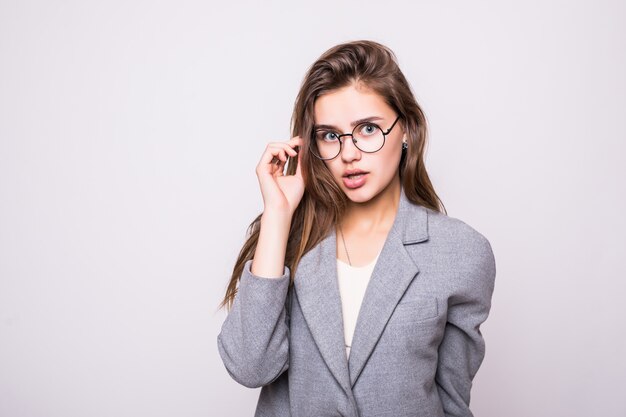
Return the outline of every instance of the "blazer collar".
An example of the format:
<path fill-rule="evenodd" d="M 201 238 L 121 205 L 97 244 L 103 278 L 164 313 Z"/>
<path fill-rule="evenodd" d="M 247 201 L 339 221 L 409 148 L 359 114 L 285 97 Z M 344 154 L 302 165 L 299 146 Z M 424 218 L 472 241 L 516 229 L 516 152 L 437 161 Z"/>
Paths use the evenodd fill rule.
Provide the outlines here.
<path fill-rule="evenodd" d="M 402 188 L 396 216 L 375 266 L 360 309 L 353 338 L 349 361 L 345 353 L 342 308 L 337 279 L 336 258 L 336 234 L 334 228 L 328 236 L 301 258 L 294 280 L 295 292 L 306 322 L 321 354 L 335 378 L 348 393 L 352 389 L 396 305 L 413 279 L 418 275 L 419 269 L 404 246 L 426 241 L 428 237 L 428 210 L 409 201 Z"/>

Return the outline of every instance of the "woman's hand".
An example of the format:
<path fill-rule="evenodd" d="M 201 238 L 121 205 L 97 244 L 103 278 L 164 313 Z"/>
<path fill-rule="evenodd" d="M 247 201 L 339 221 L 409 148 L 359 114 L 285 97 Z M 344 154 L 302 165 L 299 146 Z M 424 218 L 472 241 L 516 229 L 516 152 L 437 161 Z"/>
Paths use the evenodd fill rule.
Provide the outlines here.
<path fill-rule="evenodd" d="M 256 171 L 262 193 L 265 209 L 280 212 L 286 212 L 290 215 L 293 214 L 301 200 L 304 193 L 304 183 L 301 172 L 301 167 L 299 153 L 293 148 L 297 146 L 301 147 L 303 142 L 301 138 L 297 136 L 286 142 L 272 142 L 268 144 L 257 166 Z M 287 160 L 287 156 L 298 158 L 297 168 L 294 175 L 284 175 L 283 171 Z"/>

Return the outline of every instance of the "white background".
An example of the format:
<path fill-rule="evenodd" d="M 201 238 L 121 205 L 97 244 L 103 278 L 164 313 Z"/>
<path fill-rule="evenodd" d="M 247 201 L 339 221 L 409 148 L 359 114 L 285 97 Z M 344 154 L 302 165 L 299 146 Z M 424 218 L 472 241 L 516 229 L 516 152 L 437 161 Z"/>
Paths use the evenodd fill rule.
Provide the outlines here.
<path fill-rule="evenodd" d="M 488 352 L 473 386 L 472 405 L 476 417 L 623 417 L 626 413 L 626 335 L 625 268 L 626 4 L 622 1 L 537 1 L 328 2 L 82 1 L 0 1 L 0 417 L 189 416 L 252 416 L 259 390 L 242 387 L 229 377 L 218 354 L 216 339 L 226 312 L 217 310 L 247 227 L 263 207 L 254 170 L 266 142 L 288 140 L 292 106 L 305 70 L 325 50 L 338 43 L 362 38 L 379 41 L 392 48 L 431 124 L 426 166 L 450 216 L 463 220 L 489 238 L 496 256 L 497 276 L 491 316 L 482 328 Z"/>

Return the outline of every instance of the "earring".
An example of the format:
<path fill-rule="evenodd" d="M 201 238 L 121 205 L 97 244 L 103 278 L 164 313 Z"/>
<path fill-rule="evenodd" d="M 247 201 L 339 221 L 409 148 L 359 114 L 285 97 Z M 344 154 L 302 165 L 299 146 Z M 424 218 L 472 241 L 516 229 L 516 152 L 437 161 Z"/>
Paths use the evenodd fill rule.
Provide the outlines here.
<path fill-rule="evenodd" d="M 402 150 L 406 150 L 408 148 L 408 144 L 406 141 L 402 143 Z"/>

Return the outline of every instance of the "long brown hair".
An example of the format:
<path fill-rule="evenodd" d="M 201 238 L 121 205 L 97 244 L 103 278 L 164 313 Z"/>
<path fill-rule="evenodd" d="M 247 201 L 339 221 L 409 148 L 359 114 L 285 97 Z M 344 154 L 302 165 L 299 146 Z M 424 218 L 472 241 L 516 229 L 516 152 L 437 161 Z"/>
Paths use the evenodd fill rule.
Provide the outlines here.
<path fill-rule="evenodd" d="M 395 54 L 387 47 L 374 41 L 360 40 L 337 45 L 326 51 L 307 71 L 296 99 L 291 121 L 291 137 L 299 136 L 304 140 L 300 152 L 300 160 L 305 189 L 304 195 L 292 218 L 286 251 L 285 262 L 290 271 L 290 285 L 293 285 L 298 264 L 302 256 L 324 239 L 342 216 L 347 206 L 347 197 L 335 182 L 324 162 L 311 155 L 308 145 L 313 133 L 315 100 L 322 95 L 353 84 L 366 86 L 384 98 L 387 104 L 399 114 L 408 144 L 408 149 L 402 153 L 399 170 L 403 188 L 408 199 L 414 203 L 447 214 L 445 207 L 435 192 L 425 168 L 423 160 L 427 139 L 426 119 L 412 92 L 409 84 L 398 66 Z M 253 258 L 259 236 L 261 213 L 249 226 L 246 240 L 239 254 L 223 300 L 218 308 L 228 305 L 230 310 L 237 291 L 237 285 L 246 262 Z M 295 165 L 289 162 L 287 170 L 288 175 L 295 173 Z"/>

